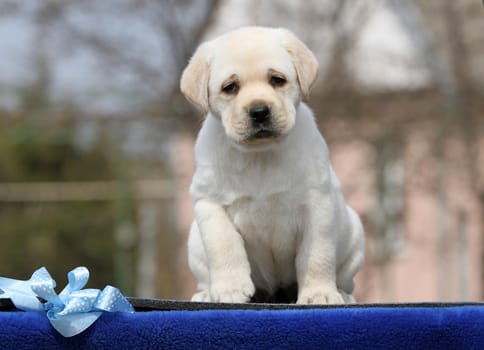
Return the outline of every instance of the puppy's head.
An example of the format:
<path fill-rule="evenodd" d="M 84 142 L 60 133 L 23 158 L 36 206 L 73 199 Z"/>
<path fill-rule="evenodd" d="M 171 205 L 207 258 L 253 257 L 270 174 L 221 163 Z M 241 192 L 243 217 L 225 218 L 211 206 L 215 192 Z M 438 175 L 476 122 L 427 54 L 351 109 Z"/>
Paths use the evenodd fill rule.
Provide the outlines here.
<path fill-rule="evenodd" d="M 227 136 L 237 144 L 248 149 L 264 144 L 277 142 L 289 133 L 295 122 L 296 108 L 301 99 L 307 95 L 317 76 L 318 64 L 314 56 L 305 45 L 290 32 L 284 29 L 277 29 L 257 27 L 246 27 L 231 32 L 201 45 L 192 57 L 181 78 L 181 90 L 188 100 L 205 112 L 211 111 L 213 115 L 221 119 Z"/>

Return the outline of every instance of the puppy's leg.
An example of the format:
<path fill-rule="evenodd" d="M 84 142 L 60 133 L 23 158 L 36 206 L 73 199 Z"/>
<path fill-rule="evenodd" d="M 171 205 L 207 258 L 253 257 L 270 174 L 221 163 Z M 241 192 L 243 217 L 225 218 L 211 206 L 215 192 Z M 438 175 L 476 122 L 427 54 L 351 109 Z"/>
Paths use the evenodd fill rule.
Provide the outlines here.
<path fill-rule="evenodd" d="M 354 302 L 352 295 L 354 288 L 354 284 L 353 279 L 355 275 L 359 269 L 363 261 L 363 255 L 362 250 L 358 249 L 359 250 L 353 249 L 348 258 L 338 269 L 337 276 L 337 282 L 338 290 L 342 293 L 343 297 L 346 295 L 350 296 Z"/>
<path fill-rule="evenodd" d="M 197 224 L 194 220 L 191 226 L 188 241 L 188 260 L 190 268 L 197 281 L 197 292 L 192 297 L 192 301 L 205 302 L 209 302 L 211 301 L 209 289 L 210 281 L 210 276 L 207 263 L 208 265 L 206 254 Z"/>
<path fill-rule="evenodd" d="M 338 291 L 341 295 L 343 299 L 345 304 L 355 304 L 356 302 L 352 294 L 349 294 L 342 290 L 338 289 Z"/>
<path fill-rule="evenodd" d="M 350 222 L 351 231 L 348 243 L 351 247 L 349 254 L 345 261 L 338 267 L 337 274 L 337 285 L 343 296 L 347 295 L 351 297 L 353 303 L 355 302 L 352 295 L 354 288 L 354 284 L 353 280 L 355 275 L 360 268 L 363 262 L 365 249 L 364 246 L 364 233 L 360 218 L 353 209 L 347 206 L 348 215 Z"/>
<path fill-rule="evenodd" d="M 338 210 L 337 205 L 327 193 L 324 194 L 314 191 L 309 195 L 311 196 L 305 218 L 305 227 L 302 239 L 298 248 L 296 259 L 296 270 L 299 289 L 297 303 L 302 304 L 339 304 L 344 303 L 344 299 L 337 289 L 336 282 L 336 236 L 338 228 L 337 221 Z"/>
<path fill-rule="evenodd" d="M 229 219 L 223 207 L 215 202 L 201 199 L 196 202 L 194 208 L 197 224 L 200 231 L 200 235 L 206 254 L 208 267 L 210 278 L 210 286 L 209 288 L 211 300 L 215 302 L 248 302 L 254 293 L 255 288 L 250 276 L 250 266 L 242 238 Z"/>

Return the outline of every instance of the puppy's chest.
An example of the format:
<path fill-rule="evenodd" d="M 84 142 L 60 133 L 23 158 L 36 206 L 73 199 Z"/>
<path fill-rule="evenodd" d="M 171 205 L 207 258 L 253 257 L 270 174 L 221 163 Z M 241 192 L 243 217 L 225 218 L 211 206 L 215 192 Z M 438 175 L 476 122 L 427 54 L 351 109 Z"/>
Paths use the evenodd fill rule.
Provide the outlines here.
<path fill-rule="evenodd" d="M 273 194 L 263 197 L 241 197 L 227 207 L 227 212 L 232 222 L 247 243 L 262 246 L 269 246 L 273 249 L 282 246 L 292 246 L 296 238 L 299 224 L 299 211 L 295 200 L 290 198 L 289 194 Z"/>

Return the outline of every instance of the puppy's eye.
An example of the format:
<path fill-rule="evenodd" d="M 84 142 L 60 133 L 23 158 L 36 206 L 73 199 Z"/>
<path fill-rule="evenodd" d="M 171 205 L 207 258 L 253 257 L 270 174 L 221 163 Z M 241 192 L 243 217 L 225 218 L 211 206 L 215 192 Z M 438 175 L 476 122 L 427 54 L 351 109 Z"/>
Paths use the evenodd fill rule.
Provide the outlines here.
<path fill-rule="evenodd" d="M 280 76 L 271 76 L 269 80 L 269 83 L 274 87 L 281 87 L 285 85 L 286 83 L 286 79 Z"/>
<path fill-rule="evenodd" d="M 238 92 L 239 88 L 239 84 L 236 82 L 230 82 L 222 87 L 222 91 L 227 94 L 235 94 Z"/>

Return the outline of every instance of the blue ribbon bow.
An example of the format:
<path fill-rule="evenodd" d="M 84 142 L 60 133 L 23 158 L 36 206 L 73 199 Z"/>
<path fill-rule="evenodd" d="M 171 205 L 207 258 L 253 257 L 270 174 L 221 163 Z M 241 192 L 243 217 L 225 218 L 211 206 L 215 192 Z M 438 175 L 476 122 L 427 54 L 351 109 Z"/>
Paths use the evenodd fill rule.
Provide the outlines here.
<path fill-rule="evenodd" d="M 134 309 L 118 289 L 108 285 L 101 291 L 97 289 L 81 289 L 86 285 L 89 278 L 89 270 L 85 267 L 78 267 L 68 273 L 68 285 L 57 295 L 54 289 L 56 284 L 46 269 L 42 267 L 34 272 L 30 280 L 24 281 L 0 277 L 0 297 L 11 299 L 16 308 L 26 311 L 46 311 L 48 319 L 54 328 L 65 337 L 70 337 L 81 333 L 91 325 L 101 316 L 102 312 L 134 312 Z M 39 297 L 47 301 L 43 303 L 38 299 Z"/>

